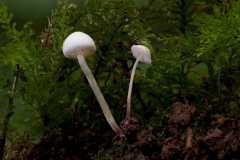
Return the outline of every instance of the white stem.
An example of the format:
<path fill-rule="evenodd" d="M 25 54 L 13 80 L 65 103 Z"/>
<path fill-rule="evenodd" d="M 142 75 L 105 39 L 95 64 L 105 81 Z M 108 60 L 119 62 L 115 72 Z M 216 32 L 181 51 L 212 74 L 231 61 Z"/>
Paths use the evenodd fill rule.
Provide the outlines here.
<path fill-rule="evenodd" d="M 140 55 L 135 62 L 132 70 L 131 77 L 129 85 L 127 100 L 127 109 L 126 116 L 126 120 L 125 124 L 128 124 L 128 122 L 130 118 L 131 101 L 131 99 L 132 89 L 134 77 L 136 68 L 138 64 L 138 63 L 140 60 L 142 56 Z"/>
<path fill-rule="evenodd" d="M 85 60 L 84 56 L 80 55 L 78 55 L 77 58 L 82 69 L 84 73 L 87 78 L 90 85 L 97 99 L 104 114 L 106 119 L 114 131 L 121 136 L 123 136 L 123 134 L 121 130 L 117 124 L 116 123 L 114 119 L 106 102 L 95 80 L 95 79 L 92 74 Z"/>

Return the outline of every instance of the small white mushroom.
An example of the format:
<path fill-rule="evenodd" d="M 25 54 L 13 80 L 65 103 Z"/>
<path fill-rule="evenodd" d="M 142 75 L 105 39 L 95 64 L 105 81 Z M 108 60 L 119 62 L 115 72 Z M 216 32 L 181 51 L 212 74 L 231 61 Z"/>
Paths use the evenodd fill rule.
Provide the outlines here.
<path fill-rule="evenodd" d="M 132 53 L 136 60 L 132 70 L 131 77 L 129 85 L 129 87 L 127 99 L 127 105 L 126 120 L 125 124 L 128 124 L 130 117 L 131 100 L 132 89 L 134 77 L 136 68 L 139 61 L 143 63 L 150 64 L 152 62 L 151 58 L 151 54 L 149 48 L 143 45 L 133 45 L 131 48 Z"/>
<path fill-rule="evenodd" d="M 63 47 L 62 49 L 65 57 L 71 59 L 78 59 L 78 61 L 82 69 L 82 70 L 87 78 L 90 85 L 98 101 L 105 116 L 105 117 L 112 128 L 118 135 L 123 136 L 124 136 L 121 130 L 117 124 L 116 123 L 106 102 L 94 78 L 85 60 L 85 58 L 94 54 L 96 50 L 96 47 L 94 42 L 92 38 L 88 35 L 82 32 L 75 32 L 71 34 L 64 40 Z"/>

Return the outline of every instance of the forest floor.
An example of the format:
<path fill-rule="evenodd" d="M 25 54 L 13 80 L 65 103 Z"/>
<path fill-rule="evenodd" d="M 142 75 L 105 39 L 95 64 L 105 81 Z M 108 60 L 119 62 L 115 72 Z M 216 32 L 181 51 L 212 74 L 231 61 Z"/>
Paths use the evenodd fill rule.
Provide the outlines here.
<path fill-rule="evenodd" d="M 215 121 L 209 122 L 207 131 L 202 130 L 196 127 L 197 119 L 201 119 L 201 115 L 194 106 L 177 102 L 172 105 L 172 114 L 168 120 L 167 125 L 163 127 L 160 135 L 156 135 L 159 131 L 156 132 L 156 128 L 149 126 L 145 128 L 142 128 L 138 120 L 131 118 L 127 126 L 123 120 L 120 126 L 126 137 L 121 138 L 117 136 L 110 138 L 113 140 L 107 141 L 105 137 L 96 137 L 96 135 L 90 131 L 85 131 L 89 137 L 84 138 L 90 142 L 86 143 L 74 136 L 67 136 L 67 138 L 62 138 L 62 141 L 55 142 L 43 140 L 29 149 L 18 159 L 24 159 L 23 157 L 30 160 L 45 160 L 49 159 L 56 160 L 67 159 L 65 160 L 86 159 L 95 159 L 124 160 L 156 160 L 160 159 L 173 160 L 210 160 L 214 159 L 227 160 L 240 160 L 240 115 L 235 116 L 235 118 L 219 118 Z M 107 150 L 100 150 L 100 148 L 104 148 Z"/>

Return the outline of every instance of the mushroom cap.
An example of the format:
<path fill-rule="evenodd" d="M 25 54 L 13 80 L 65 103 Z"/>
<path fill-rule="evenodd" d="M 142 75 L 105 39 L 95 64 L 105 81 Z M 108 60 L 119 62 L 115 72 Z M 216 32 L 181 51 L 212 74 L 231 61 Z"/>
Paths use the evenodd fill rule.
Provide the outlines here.
<path fill-rule="evenodd" d="M 143 45 L 133 45 L 131 48 L 132 53 L 133 55 L 136 59 L 140 56 L 142 56 L 139 61 L 144 63 L 149 64 L 152 62 L 151 58 L 151 54 L 149 48 Z"/>
<path fill-rule="evenodd" d="M 78 54 L 79 55 L 83 55 L 85 57 L 91 56 L 91 55 L 95 53 L 96 49 L 95 43 L 94 42 L 92 38 L 88 35 L 82 32 L 75 32 L 71 34 L 65 39 L 62 49 L 65 57 L 71 59 L 77 59 Z"/>

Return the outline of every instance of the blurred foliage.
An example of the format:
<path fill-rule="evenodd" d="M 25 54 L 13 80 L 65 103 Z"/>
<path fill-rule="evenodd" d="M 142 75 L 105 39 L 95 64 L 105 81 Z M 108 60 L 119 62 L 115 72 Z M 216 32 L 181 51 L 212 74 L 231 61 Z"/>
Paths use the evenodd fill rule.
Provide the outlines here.
<path fill-rule="evenodd" d="M 136 8 L 136 2 L 132 0 L 90 0 L 81 8 L 76 5 L 67 3 L 67 1 L 59 1 L 57 9 L 53 10 L 52 14 L 48 19 L 48 25 L 43 29 L 42 34 L 36 36 L 27 23 L 22 30 L 17 30 L 12 20 L 13 15 L 8 13 L 6 6 L 2 4 L 0 10 L 0 22 L 4 30 L 0 36 L 0 65 L 9 64 L 14 65 L 18 62 L 24 71 L 20 78 L 22 82 L 15 95 L 23 101 L 22 106 L 26 105 L 25 112 L 35 113 L 25 119 L 23 123 L 32 124 L 32 134 L 41 137 L 45 135 L 50 139 L 58 142 L 68 136 L 80 136 L 82 146 L 86 145 L 86 150 L 91 146 L 86 143 L 92 140 L 84 134 L 77 134 L 87 130 L 98 135 L 105 135 L 107 131 L 111 131 L 101 111 L 98 103 L 85 77 L 79 67 L 77 61 L 66 59 L 62 53 L 62 43 L 69 34 L 75 31 L 81 31 L 90 35 L 96 43 L 97 49 L 96 54 L 86 60 L 89 65 L 118 124 L 125 116 L 125 106 L 130 73 L 133 66 L 134 59 L 131 55 L 130 49 L 133 44 L 143 44 L 151 48 L 153 61 L 151 66 L 142 65 L 136 74 L 133 90 L 132 103 L 132 115 L 149 125 L 159 128 L 163 127 L 168 118 L 169 107 L 176 101 L 194 104 L 202 112 L 212 119 L 221 116 L 233 116 L 240 113 L 239 104 L 239 70 L 240 2 L 236 1 L 192 0 L 173 0 L 167 1 L 147 0 L 141 5 Z M 163 31 L 151 29 L 154 25 L 158 25 Z M 0 87 L 8 92 L 9 88 Z"/>
<path fill-rule="evenodd" d="M 213 105 L 211 114 L 221 116 L 229 116 L 229 111 L 230 103 L 234 103 L 234 113 L 238 115 L 239 111 L 239 49 L 239 14 L 240 12 L 239 7 L 240 3 L 235 1 L 221 1 L 221 3 L 206 2 L 203 6 L 207 6 L 212 8 L 211 12 L 204 10 L 199 14 L 199 10 L 194 9 L 195 13 L 191 12 L 183 16 L 181 12 L 171 12 L 173 13 L 172 17 L 182 17 L 173 22 L 177 24 L 174 30 L 167 31 L 159 34 L 158 41 L 163 42 L 164 46 L 162 47 L 156 47 L 155 61 L 147 73 L 147 78 L 152 79 L 148 86 L 151 87 L 151 91 L 150 95 L 154 95 L 153 101 L 158 102 L 164 106 L 170 99 L 170 104 L 181 99 L 184 102 L 194 104 L 202 110 L 204 110 L 204 106 Z M 194 1 L 185 1 L 185 5 L 187 5 L 190 9 L 192 4 L 194 7 L 198 6 L 193 3 Z M 181 19 L 190 19 L 184 24 Z M 182 8 L 187 8 L 183 6 L 177 5 Z M 197 4 L 200 1 L 195 1 Z"/>
<path fill-rule="evenodd" d="M 21 30 L 23 27 L 25 23 L 31 23 L 31 27 L 33 30 L 37 35 L 41 33 L 42 29 L 47 25 L 46 17 L 48 17 L 53 9 L 57 8 L 58 4 L 58 0 L 50 0 L 52 1 L 46 0 L 40 0 L 42 1 L 34 0 L 21 0 L 23 1 L 14 0 L 8 1 L 10 0 L 0 0 L 0 4 L 2 4 L 2 3 L 8 7 L 9 13 L 13 13 L 14 14 L 13 21 L 17 23 L 16 28 L 17 30 Z M 69 0 L 68 3 L 73 3 L 79 5 L 79 8 L 83 6 L 85 0 Z M 0 27 L 0 32 L 3 31 Z"/>

